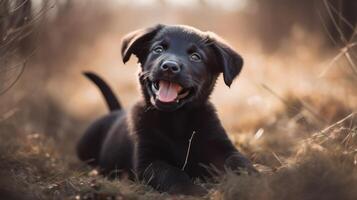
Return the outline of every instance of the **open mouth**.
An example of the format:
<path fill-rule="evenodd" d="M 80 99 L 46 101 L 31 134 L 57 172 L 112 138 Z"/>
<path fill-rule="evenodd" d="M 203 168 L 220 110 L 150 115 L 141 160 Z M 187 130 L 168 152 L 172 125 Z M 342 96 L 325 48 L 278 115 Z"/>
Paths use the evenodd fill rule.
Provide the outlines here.
<path fill-rule="evenodd" d="M 162 103 L 179 103 L 186 99 L 188 99 L 193 93 L 193 89 L 191 88 L 185 88 L 180 85 L 180 84 L 164 80 L 158 80 L 160 81 L 151 82 L 151 88 L 150 88 L 153 94 L 154 98 L 154 100 L 158 100 Z"/>

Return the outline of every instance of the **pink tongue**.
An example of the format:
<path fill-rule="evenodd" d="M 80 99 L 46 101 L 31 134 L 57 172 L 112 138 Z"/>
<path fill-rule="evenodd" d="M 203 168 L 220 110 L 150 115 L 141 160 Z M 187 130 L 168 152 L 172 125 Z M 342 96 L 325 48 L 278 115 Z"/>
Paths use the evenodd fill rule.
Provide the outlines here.
<path fill-rule="evenodd" d="M 176 99 L 181 88 L 182 87 L 178 84 L 167 81 L 160 81 L 159 84 L 158 99 L 162 102 L 172 102 Z"/>

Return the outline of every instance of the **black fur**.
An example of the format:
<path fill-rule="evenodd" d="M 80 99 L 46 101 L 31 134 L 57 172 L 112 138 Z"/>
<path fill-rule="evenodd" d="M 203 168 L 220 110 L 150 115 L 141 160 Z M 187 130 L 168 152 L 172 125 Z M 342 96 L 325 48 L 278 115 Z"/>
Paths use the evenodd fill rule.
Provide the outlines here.
<path fill-rule="evenodd" d="M 83 74 L 97 85 L 106 101 L 108 107 L 110 111 L 120 110 L 122 108 L 120 103 L 118 99 L 117 99 L 115 95 L 110 88 L 100 77 L 93 73 L 89 72 L 84 72 Z"/>
<path fill-rule="evenodd" d="M 217 116 L 214 106 L 208 100 L 219 74 L 223 73 L 225 84 L 229 86 L 242 69 L 243 59 L 230 47 L 217 36 L 209 32 L 203 32 L 188 26 L 177 26 L 158 25 L 145 29 L 139 30 L 129 34 L 123 39 L 122 50 L 123 61 L 127 62 L 132 54 L 137 56 L 141 69 L 139 79 L 143 96 L 143 101 L 138 102 L 127 115 L 123 110 L 114 111 L 93 123 L 88 129 L 79 143 L 77 151 L 80 159 L 100 168 L 104 173 L 120 177 L 126 174 L 135 175 L 141 180 L 160 191 L 174 193 L 195 195 L 206 193 L 203 188 L 193 183 L 193 179 L 198 178 L 205 180 L 211 176 L 207 166 L 213 166 L 219 170 L 244 168 L 250 173 L 256 171 L 249 160 L 241 155 L 229 139 Z M 176 98 L 177 100 L 168 103 L 162 102 L 158 96 L 154 86 L 164 80 L 177 84 L 184 88 L 181 92 L 188 91 L 186 96 Z M 100 86 L 109 105 L 116 105 L 116 99 L 109 87 L 96 75 L 94 82 Z M 190 139 L 195 132 L 192 141 L 187 164 L 183 169 Z M 169 61 L 171 66 L 165 65 Z"/>

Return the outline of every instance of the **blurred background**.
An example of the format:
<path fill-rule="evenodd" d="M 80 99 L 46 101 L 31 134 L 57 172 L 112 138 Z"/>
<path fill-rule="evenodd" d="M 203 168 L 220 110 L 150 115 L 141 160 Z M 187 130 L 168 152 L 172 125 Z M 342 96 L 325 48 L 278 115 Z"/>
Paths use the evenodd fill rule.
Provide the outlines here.
<path fill-rule="evenodd" d="M 108 112 L 103 99 L 96 87 L 83 77 L 82 72 L 91 71 L 98 73 L 108 81 L 124 105 L 128 110 L 140 97 L 137 80 L 138 69 L 135 58 L 125 65 L 121 61 L 120 48 L 122 36 L 134 30 L 159 23 L 168 24 L 186 24 L 200 29 L 214 32 L 226 39 L 244 58 L 245 64 L 242 72 L 230 88 L 225 87 L 221 76 L 211 98 L 224 125 L 238 148 L 251 157 L 254 162 L 274 170 L 285 165 L 296 152 L 300 142 L 351 114 L 346 123 L 350 131 L 356 132 L 354 115 L 357 105 L 357 62 L 356 45 L 357 1 L 351 0 L 150 0 L 130 1 L 126 0 L 0 0 L 0 126 L 1 136 L 0 145 L 4 156 L 14 156 L 14 152 L 26 152 L 46 163 L 49 157 L 57 160 L 50 163 L 49 169 L 53 163 L 60 162 L 63 170 L 78 169 L 79 164 L 75 156 L 74 147 L 76 141 L 91 121 Z M 6 169 L 15 167 L 12 162 L 7 162 Z M 356 162 L 356 152 L 352 156 Z M 32 161 L 28 161 L 32 167 Z"/>

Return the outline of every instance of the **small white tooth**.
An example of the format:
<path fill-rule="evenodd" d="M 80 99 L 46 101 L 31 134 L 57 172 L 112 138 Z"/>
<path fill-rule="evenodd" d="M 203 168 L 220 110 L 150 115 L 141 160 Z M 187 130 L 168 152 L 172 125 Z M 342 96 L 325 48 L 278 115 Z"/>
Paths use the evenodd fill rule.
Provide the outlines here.
<path fill-rule="evenodd" d="M 181 99 L 185 97 L 189 94 L 189 91 L 187 91 L 184 93 L 179 95 L 178 98 Z"/>
<path fill-rule="evenodd" d="M 179 103 L 179 99 L 178 100 L 177 98 L 176 103 Z"/>
<path fill-rule="evenodd" d="M 153 83 L 151 86 L 153 92 L 156 94 L 158 93 L 158 91 L 155 87 Z"/>

